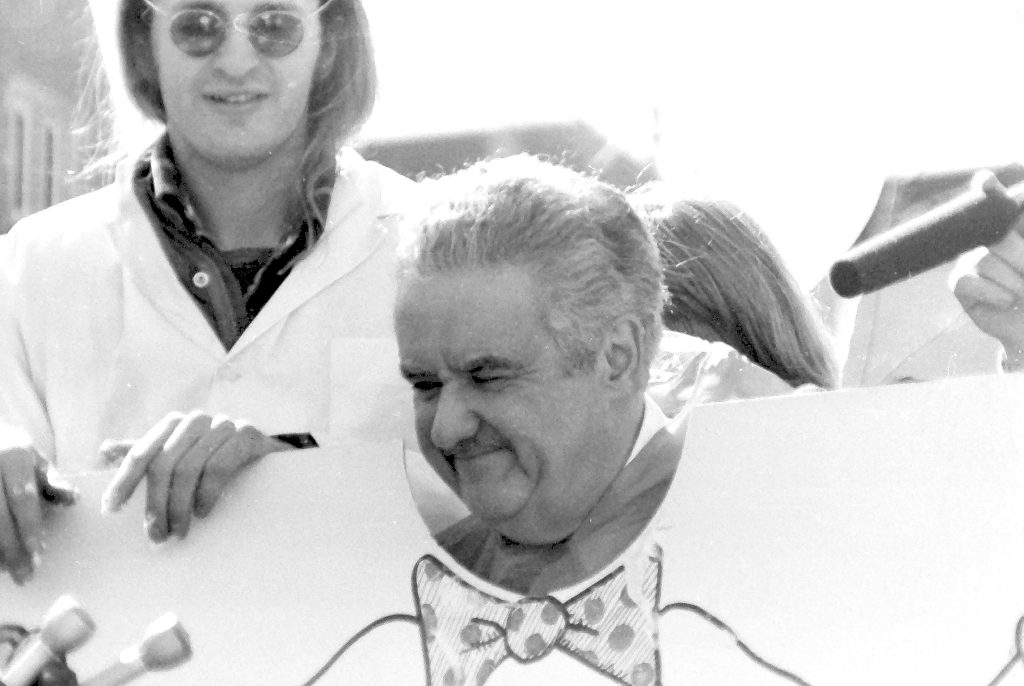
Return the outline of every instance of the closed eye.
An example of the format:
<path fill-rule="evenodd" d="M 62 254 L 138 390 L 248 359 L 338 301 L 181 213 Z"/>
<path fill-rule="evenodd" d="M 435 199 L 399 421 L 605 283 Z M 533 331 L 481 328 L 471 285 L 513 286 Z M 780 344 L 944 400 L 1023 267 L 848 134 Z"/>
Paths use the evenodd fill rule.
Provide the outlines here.
<path fill-rule="evenodd" d="M 402 368 L 402 375 L 411 386 L 416 395 L 433 393 L 439 390 L 442 386 L 442 382 L 434 375 L 413 370 L 409 370 Z"/>
<path fill-rule="evenodd" d="M 501 388 L 507 382 L 511 381 L 521 372 L 522 368 L 520 364 L 501 357 L 492 357 L 488 356 L 471 361 L 466 370 L 468 376 L 475 386 L 485 386 L 488 390 Z"/>
<path fill-rule="evenodd" d="M 442 383 L 440 381 L 432 380 L 420 380 L 411 382 L 411 384 L 415 392 L 420 393 L 429 393 L 438 390 L 442 387 Z"/>
<path fill-rule="evenodd" d="M 470 376 L 475 385 L 495 385 L 501 382 L 507 381 L 511 378 L 507 375 L 489 374 L 474 374 Z"/>

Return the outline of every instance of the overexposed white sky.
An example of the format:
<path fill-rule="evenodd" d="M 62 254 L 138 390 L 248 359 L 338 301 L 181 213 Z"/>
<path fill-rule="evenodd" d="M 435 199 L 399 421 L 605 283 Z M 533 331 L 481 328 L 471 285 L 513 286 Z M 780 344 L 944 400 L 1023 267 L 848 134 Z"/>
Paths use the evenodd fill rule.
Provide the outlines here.
<path fill-rule="evenodd" d="M 399 0 L 365 0 L 374 30 L 381 81 L 381 99 L 366 136 L 404 136 L 426 131 L 486 128 L 530 120 L 585 119 L 628 148 L 656 153 L 661 174 L 695 193 L 725 196 L 746 209 L 769 232 L 803 284 L 812 286 L 859 233 L 887 175 L 1009 162 L 1023 157 L 1019 117 L 1024 111 L 1024 84 L 1016 77 L 1024 63 L 1024 3 L 1014 0 L 863 0 L 840 2 L 805 0 L 521 0 L 513 4 L 479 0 L 435 0 L 429 4 Z"/>
<path fill-rule="evenodd" d="M 425 132 L 491 128 L 528 121 L 586 120 L 624 147 L 645 156 L 655 154 L 662 177 L 678 182 L 685 193 L 726 197 L 745 209 L 768 231 L 802 284 L 812 287 L 857 236 L 873 208 L 884 179 L 889 175 L 1004 163 L 1024 159 L 1024 131 L 1017 120 L 1024 112 L 1024 85 L 1018 77 L 1024 65 L 1024 0 L 571 0 L 523 0 L 513 3 L 484 0 L 364 0 L 374 33 L 382 94 L 364 137 L 403 137 Z M 106 10 L 111 0 L 90 0 Z"/>

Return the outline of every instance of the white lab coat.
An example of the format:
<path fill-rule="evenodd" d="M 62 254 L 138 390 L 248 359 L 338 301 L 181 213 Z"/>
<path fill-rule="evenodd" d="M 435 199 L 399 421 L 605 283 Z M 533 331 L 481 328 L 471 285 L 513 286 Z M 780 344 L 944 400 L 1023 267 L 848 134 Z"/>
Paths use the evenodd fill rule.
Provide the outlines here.
<path fill-rule="evenodd" d="M 308 432 L 327 446 L 344 438 L 401 438 L 410 422 L 411 400 L 399 377 L 391 322 L 399 204 L 413 191 L 412 182 L 347 150 L 323 234 L 312 253 L 302 259 L 230 351 L 226 351 L 187 291 L 180 285 L 132 188 L 131 163 L 123 164 L 113 185 L 60 204 L 21 221 L 0 242 L 0 420 L 25 431 L 36 448 L 66 472 L 94 467 L 98 447 L 105 438 L 138 438 L 168 412 L 196 409 L 249 421 L 265 433 Z"/>

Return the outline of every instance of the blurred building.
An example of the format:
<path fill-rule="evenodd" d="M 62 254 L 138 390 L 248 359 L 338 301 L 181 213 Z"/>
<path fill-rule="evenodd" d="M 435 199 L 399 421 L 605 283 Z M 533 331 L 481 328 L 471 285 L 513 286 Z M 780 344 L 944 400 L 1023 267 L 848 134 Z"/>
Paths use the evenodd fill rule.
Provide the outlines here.
<path fill-rule="evenodd" d="M 0 233 L 6 232 L 18 219 L 88 189 L 89 184 L 77 175 L 89 159 L 88 136 L 76 136 L 74 130 L 88 121 L 76 111 L 93 59 L 90 43 L 92 30 L 87 0 L 0 0 L 0 169 Z M 582 121 L 525 123 L 492 130 L 431 133 L 366 140 L 358 146 L 363 154 L 412 178 L 449 172 L 484 157 L 527 151 L 582 169 L 596 171 L 603 179 L 624 187 L 653 176 L 653 166 L 609 142 L 596 128 Z"/>
<path fill-rule="evenodd" d="M 86 45 L 90 32 L 85 0 L 0 0 L 0 157 L 0 232 L 5 232 L 17 219 L 79 193 L 83 187 L 74 174 L 83 164 L 86 153 L 77 146 L 72 132 L 76 121 L 75 112 L 83 86 L 88 52 Z"/>

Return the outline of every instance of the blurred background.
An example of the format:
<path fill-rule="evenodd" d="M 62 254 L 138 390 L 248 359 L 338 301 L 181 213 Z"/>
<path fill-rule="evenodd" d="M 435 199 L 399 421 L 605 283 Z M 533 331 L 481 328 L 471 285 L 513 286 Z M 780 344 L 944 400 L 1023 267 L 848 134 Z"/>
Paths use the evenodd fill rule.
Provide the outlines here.
<path fill-rule="evenodd" d="M 832 263 L 861 235 L 878 204 L 887 178 L 940 171 L 959 183 L 970 168 L 1003 166 L 1022 158 L 1020 117 L 1024 91 L 1018 77 L 1024 26 L 1024 5 L 1017 0 L 860 0 L 850 3 L 803 0 L 636 0 L 611 4 L 597 0 L 521 0 L 513 4 L 480 0 L 365 0 L 374 33 L 381 84 L 379 104 L 358 145 L 364 153 L 410 176 L 450 171 L 483 156 L 527 150 L 595 169 L 621 187 L 657 177 L 679 184 L 685 193 L 726 197 L 748 211 L 770 235 L 806 289 L 819 285 Z M 75 175 L 86 155 L 72 131 L 88 55 L 89 0 L 0 0 L 0 233 L 24 215 L 84 190 Z M 107 28 L 114 0 L 91 0 L 98 20 Z"/>

